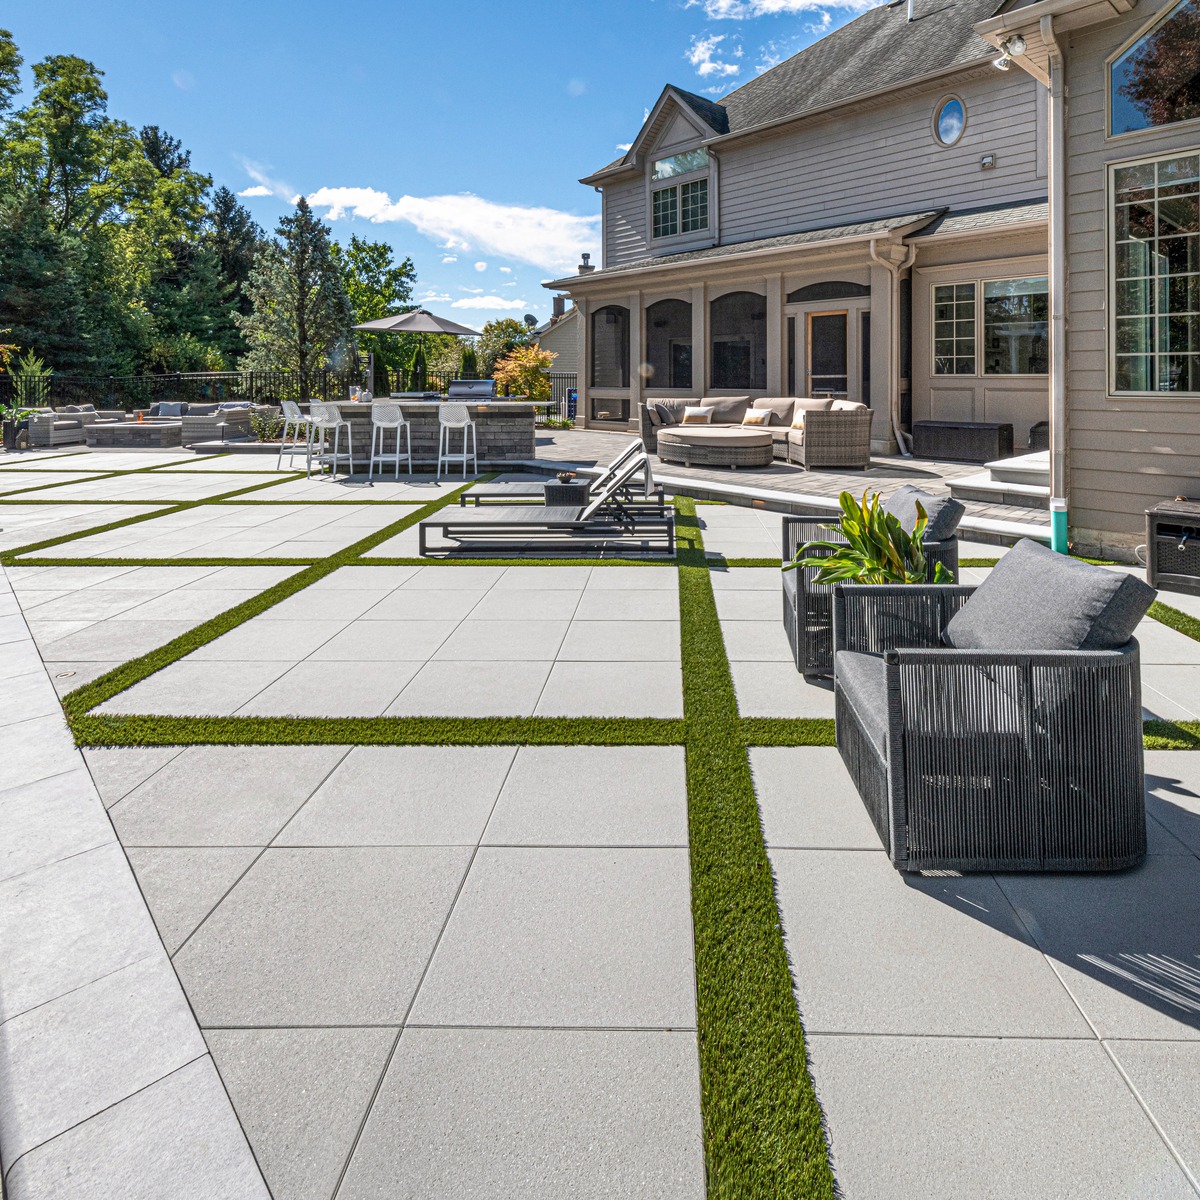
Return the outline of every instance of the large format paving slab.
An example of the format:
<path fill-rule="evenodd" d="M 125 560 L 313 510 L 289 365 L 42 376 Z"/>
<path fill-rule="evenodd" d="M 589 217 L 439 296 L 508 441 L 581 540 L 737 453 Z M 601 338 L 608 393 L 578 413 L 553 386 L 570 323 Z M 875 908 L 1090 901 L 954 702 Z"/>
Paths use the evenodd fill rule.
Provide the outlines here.
<path fill-rule="evenodd" d="M 835 749 L 755 748 L 750 756 L 817 1093 L 826 1118 L 836 1176 L 846 1196 L 888 1199 L 901 1194 L 1057 1198 L 1189 1197 L 1200 1174 L 1200 1149 L 1189 1107 L 1200 1093 L 1200 912 L 1200 861 L 1187 843 L 1200 811 L 1200 756 L 1179 752 L 1147 754 L 1150 853 L 1142 868 L 1105 876 L 906 874 L 892 869 Z"/>
<path fill-rule="evenodd" d="M 0 550 L 9 551 L 67 535 L 73 534 L 161 510 L 155 506 L 118 504 L 86 504 L 62 506 L 47 504 L 24 504 L 16 502 L 0 507 Z M 74 557 L 81 542 L 95 540 L 89 538 L 53 547 L 54 557 Z"/>
<path fill-rule="evenodd" d="M 107 702 L 101 711 L 187 715 L 488 717 L 495 716 L 681 717 L 682 699 L 677 572 L 653 567 L 562 568 L 563 578 L 547 588 L 546 567 L 437 566 L 421 567 L 345 567 Z M 63 633 L 60 639 L 73 649 L 90 631 Z"/>

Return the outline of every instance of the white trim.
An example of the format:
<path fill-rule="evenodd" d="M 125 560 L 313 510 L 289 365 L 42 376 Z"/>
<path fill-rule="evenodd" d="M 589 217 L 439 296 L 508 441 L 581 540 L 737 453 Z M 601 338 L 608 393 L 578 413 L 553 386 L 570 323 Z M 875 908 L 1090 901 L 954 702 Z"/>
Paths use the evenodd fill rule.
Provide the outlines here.
<path fill-rule="evenodd" d="M 931 127 L 934 141 L 937 146 L 944 149 L 950 149 L 959 144 L 966 135 L 969 121 L 968 107 L 964 99 L 957 93 L 951 92 L 946 94 L 935 104 L 931 119 Z M 963 118 L 962 127 L 957 137 L 950 143 L 942 139 L 938 127 L 939 119 L 946 106 L 952 102 L 958 102 Z"/>
<path fill-rule="evenodd" d="M 929 279 L 929 379 L 999 380 L 1020 379 L 1040 380 L 1049 378 L 1049 372 L 987 372 L 981 369 L 985 325 L 983 288 L 986 284 L 1045 278 L 1047 282 L 1047 296 L 1049 300 L 1049 274 L 1021 274 L 986 277 L 982 275 L 956 279 Z M 959 285 L 970 284 L 975 291 L 975 371 L 970 374 L 936 372 L 936 327 L 934 288 Z M 1047 322 L 1047 339 L 1049 339 L 1049 316 Z M 917 269 L 924 276 L 925 271 Z"/>

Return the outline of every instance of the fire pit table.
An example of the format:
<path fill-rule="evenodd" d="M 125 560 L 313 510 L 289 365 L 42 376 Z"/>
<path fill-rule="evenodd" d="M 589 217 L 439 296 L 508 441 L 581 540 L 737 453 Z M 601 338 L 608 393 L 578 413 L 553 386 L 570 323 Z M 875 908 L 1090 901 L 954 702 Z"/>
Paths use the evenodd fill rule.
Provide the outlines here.
<path fill-rule="evenodd" d="M 141 421 L 107 422 L 92 423 L 86 427 L 86 442 L 89 447 L 118 448 L 130 447 L 141 448 L 160 448 L 181 446 L 182 418 L 145 418 Z"/>

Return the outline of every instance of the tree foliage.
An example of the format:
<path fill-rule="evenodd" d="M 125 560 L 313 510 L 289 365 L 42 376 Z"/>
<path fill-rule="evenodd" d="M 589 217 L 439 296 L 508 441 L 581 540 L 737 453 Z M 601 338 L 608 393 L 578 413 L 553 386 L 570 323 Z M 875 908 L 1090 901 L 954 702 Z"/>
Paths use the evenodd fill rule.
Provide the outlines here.
<path fill-rule="evenodd" d="M 512 318 L 501 318 L 485 324 L 475 345 L 480 373 L 492 377 L 496 365 L 514 349 L 531 344 L 533 340 L 532 330 L 522 323 Z"/>
<path fill-rule="evenodd" d="M 393 248 L 387 243 L 370 241 L 352 233 L 349 245 L 344 248 L 333 242 L 333 256 L 352 308 L 355 324 L 398 314 L 413 309 L 412 295 L 417 273 L 410 257 L 396 263 Z M 359 336 L 359 345 L 390 369 L 407 366 L 415 347 L 415 335 L 375 334 L 366 333 Z"/>
<path fill-rule="evenodd" d="M 506 395 L 523 396 L 533 401 L 542 402 L 549 400 L 552 393 L 552 386 L 548 374 L 557 355 L 552 352 L 542 350 L 537 344 L 528 344 L 511 349 L 496 366 L 493 375 L 501 392 Z"/>

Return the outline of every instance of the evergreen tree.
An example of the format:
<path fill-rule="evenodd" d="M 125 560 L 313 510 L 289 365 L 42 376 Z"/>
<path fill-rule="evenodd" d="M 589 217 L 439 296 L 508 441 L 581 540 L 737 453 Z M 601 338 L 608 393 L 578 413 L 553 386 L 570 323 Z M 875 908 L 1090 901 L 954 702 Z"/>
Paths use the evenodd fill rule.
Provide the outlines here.
<path fill-rule="evenodd" d="M 20 70 L 23 60 L 17 49 L 13 36 L 9 30 L 0 29 L 0 116 L 11 108 L 13 97 L 20 91 Z"/>
<path fill-rule="evenodd" d="M 248 316 L 239 316 L 238 322 L 250 350 L 240 363 L 245 370 L 287 370 L 297 373 L 298 395 L 308 397 L 315 373 L 323 367 L 348 365 L 353 347 L 353 312 L 331 250 L 328 230 L 301 196 L 294 213 L 279 220 L 277 239 L 260 255 L 250 275 L 246 290 L 253 308 Z"/>
<path fill-rule="evenodd" d="M 155 125 L 142 127 L 139 136 L 145 155 L 161 176 L 169 178 L 177 171 L 183 171 L 190 168 L 191 155 L 189 151 L 184 151 L 180 140 L 172 137 Z"/>

